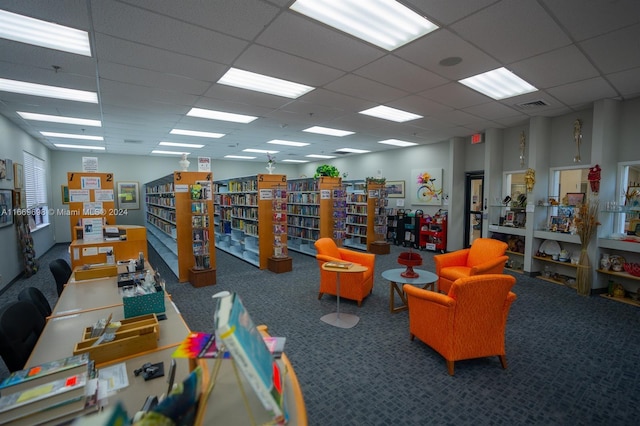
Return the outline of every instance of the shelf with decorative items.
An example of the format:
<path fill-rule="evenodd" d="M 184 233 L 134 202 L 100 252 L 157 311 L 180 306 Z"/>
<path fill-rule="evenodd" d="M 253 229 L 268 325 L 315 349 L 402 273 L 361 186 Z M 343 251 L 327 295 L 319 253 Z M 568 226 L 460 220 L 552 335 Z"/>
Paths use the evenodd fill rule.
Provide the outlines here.
<path fill-rule="evenodd" d="M 277 185 L 273 190 L 273 201 L 272 206 L 273 216 L 272 220 L 273 226 L 273 252 L 271 256 L 268 260 L 268 269 L 273 272 L 280 273 L 292 271 L 292 258 L 288 256 L 287 243 L 287 189 L 286 185 Z"/>
<path fill-rule="evenodd" d="M 438 251 L 442 253 L 446 251 L 448 227 L 448 212 L 445 210 L 439 210 L 434 216 L 426 215 L 420 216 L 419 244 L 419 248 L 434 251 Z"/>

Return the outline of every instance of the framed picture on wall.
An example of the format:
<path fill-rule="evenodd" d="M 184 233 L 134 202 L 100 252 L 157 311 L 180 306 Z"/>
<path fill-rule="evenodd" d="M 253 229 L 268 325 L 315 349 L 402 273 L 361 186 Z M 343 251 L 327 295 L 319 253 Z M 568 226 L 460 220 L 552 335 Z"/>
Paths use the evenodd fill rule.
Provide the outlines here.
<path fill-rule="evenodd" d="M 14 170 L 14 188 L 17 189 L 23 189 L 24 179 L 23 165 L 19 163 L 15 163 L 13 164 Z"/>
<path fill-rule="evenodd" d="M 139 182 L 117 182 L 117 190 L 118 208 L 123 209 L 140 209 L 139 194 Z"/>
<path fill-rule="evenodd" d="M 0 190 L 0 227 L 8 226 L 13 224 L 13 195 L 12 190 Z"/>
<path fill-rule="evenodd" d="M 62 203 L 65 204 L 69 204 L 70 199 L 69 196 L 69 189 L 67 185 L 61 185 L 61 195 Z"/>
<path fill-rule="evenodd" d="M 567 197 L 568 205 L 572 206 L 576 206 L 584 203 L 586 194 L 584 193 L 567 193 L 566 195 Z"/>
<path fill-rule="evenodd" d="M 385 186 L 386 191 L 389 198 L 405 198 L 405 181 L 403 180 L 401 181 L 386 181 Z"/>

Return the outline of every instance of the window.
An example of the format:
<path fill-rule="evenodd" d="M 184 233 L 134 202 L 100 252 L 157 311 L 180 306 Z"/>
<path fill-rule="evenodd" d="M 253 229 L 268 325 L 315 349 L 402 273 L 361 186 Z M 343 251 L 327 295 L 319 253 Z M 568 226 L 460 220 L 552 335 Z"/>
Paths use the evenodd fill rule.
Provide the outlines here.
<path fill-rule="evenodd" d="M 27 211 L 30 217 L 30 228 L 36 229 L 49 223 L 47 201 L 46 173 L 44 161 L 24 151 L 24 176 L 25 194 Z"/>

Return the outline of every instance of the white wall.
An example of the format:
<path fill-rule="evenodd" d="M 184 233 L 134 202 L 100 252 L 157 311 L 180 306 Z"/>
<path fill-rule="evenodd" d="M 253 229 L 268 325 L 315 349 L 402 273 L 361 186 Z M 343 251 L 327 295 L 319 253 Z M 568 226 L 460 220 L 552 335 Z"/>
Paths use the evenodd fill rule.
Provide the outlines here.
<path fill-rule="evenodd" d="M 48 149 L 38 141 L 29 136 L 0 114 L 0 158 L 10 159 L 15 163 L 24 164 L 23 153 L 25 151 L 43 160 L 46 166 L 50 167 L 51 161 Z M 0 289 L 6 285 L 23 271 L 23 261 L 15 225 L 0 228 L 0 274 L 3 278 L 0 282 Z M 54 233 L 53 226 L 48 226 L 32 233 L 36 256 L 40 256 L 52 247 L 54 243 Z M 14 189 L 14 180 L 0 180 L 0 189 Z M 50 274 L 48 270 L 48 265 L 41 265 L 42 273 Z M 52 199 L 52 188 L 48 187 L 50 204 Z"/>

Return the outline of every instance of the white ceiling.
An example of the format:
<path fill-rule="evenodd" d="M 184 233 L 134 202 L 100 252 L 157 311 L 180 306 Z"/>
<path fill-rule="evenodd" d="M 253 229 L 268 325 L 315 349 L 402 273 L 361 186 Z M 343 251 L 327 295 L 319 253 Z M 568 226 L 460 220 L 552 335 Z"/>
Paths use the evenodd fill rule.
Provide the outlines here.
<path fill-rule="evenodd" d="M 390 137 L 426 145 L 486 130 L 524 124 L 533 116 L 558 116 L 588 108 L 593 101 L 604 98 L 627 100 L 640 95 L 640 0 L 400 0 L 435 23 L 441 28 L 391 53 L 288 10 L 293 0 L 1 0 L 2 9 L 90 32 L 94 56 L 85 57 L 0 39 L 0 77 L 98 92 L 100 103 L 96 105 L 0 92 L 0 113 L 54 150 L 53 142 L 82 143 L 42 137 L 40 130 L 104 136 L 108 153 L 148 155 L 162 141 L 206 143 L 205 149 L 190 149 L 191 157 L 208 156 L 217 159 L 251 148 L 280 150 L 275 159 L 304 159 L 304 154 L 330 154 L 343 147 L 380 151 L 396 148 L 376 142 Z M 313 91 L 295 100 L 215 84 L 230 66 L 316 87 Z M 456 80 L 504 66 L 540 89 L 536 92 L 496 102 L 460 84 Z M 16 111 L 63 115 L 102 120 L 102 129 L 21 120 Z M 237 124 L 184 116 L 193 107 L 221 110 L 260 117 L 250 124 Z M 398 124 L 357 113 L 381 104 L 419 114 L 425 118 Z M 169 135 L 173 128 L 227 133 L 222 139 L 206 139 Z M 357 132 L 342 138 L 301 132 L 314 124 Z M 302 149 L 265 144 L 270 139 L 285 139 L 312 143 Z M 453 55 L 463 59 L 458 65 L 447 67 L 438 62 Z M 548 106 L 526 108 L 517 105 L 542 99 Z M 264 153 L 254 161 L 267 161 Z"/>

